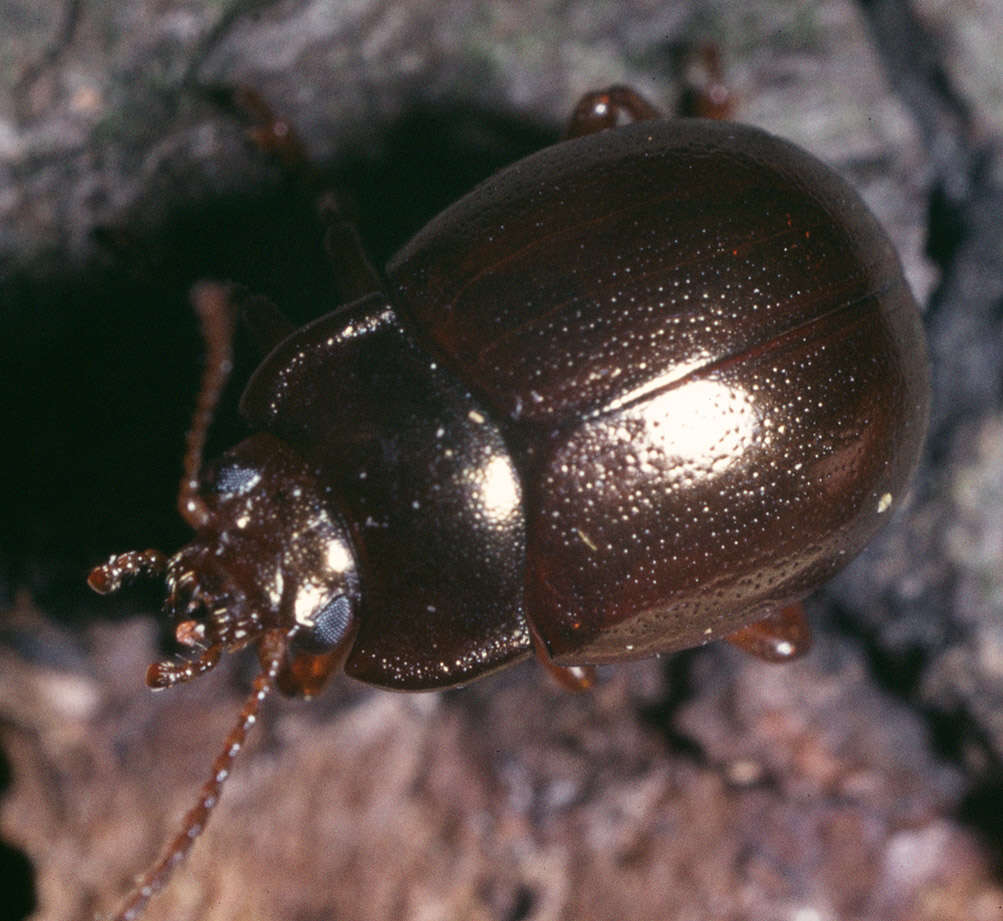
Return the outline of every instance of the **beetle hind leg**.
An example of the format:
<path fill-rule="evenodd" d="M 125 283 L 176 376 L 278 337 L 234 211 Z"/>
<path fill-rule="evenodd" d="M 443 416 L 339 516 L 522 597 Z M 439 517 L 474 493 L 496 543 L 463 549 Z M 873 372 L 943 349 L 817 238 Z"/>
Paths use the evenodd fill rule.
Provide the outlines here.
<path fill-rule="evenodd" d="M 811 629 L 802 604 L 798 602 L 775 609 L 765 617 L 730 634 L 725 639 L 731 644 L 764 661 L 782 663 L 801 657 L 811 648 Z"/>

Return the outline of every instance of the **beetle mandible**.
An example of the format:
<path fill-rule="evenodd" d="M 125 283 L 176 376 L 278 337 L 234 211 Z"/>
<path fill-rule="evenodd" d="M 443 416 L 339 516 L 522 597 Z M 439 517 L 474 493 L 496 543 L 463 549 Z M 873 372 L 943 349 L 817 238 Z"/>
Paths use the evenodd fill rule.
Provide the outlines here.
<path fill-rule="evenodd" d="M 928 374 L 920 316 L 892 246 L 856 193 L 828 167 L 789 143 L 750 127 L 701 119 L 665 121 L 637 92 L 615 86 L 586 96 L 574 112 L 568 138 L 499 172 L 433 220 L 392 259 L 378 284 L 358 283 L 360 297 L 298 330 L 262 299 L 243 299 L 248 321 L 267 354 L 242 395 L 241 410 L 254 434 L 208 465 L 201 461 L 206 433 L 230 364 L 236 294 L 224 285 L 202 285 L 194 294 L 209 355 L 188 443 L 178 505 L 196 537 L 170 558 L 155 550 L 119 554 L 92 571 L 88 582 L 99 592 L 115 591 L 132 575 L 164 575 L 177 638 L 195 657 L 150 665 L 147 683 L 162 689 L 210 670 L 224 653 L 255 643 L 262 667 L 251 694 L 178 838 L 138 885 L 116 917 L 135 919 L 203 827 L 245 736 L 270 688 L 310 697 L 338 669 L 365 683 L 402 690 L 438 689 L 468 682 L 535 653 L 553 674 L 572 688 L 590 684 L 592 666 L 678 650 L 723 637 L 768 659 L 785 660 L 806 649 L 808 638 L 800 600 L 854 557 L 901 499 L 918 461 L 927 416 Z"/>

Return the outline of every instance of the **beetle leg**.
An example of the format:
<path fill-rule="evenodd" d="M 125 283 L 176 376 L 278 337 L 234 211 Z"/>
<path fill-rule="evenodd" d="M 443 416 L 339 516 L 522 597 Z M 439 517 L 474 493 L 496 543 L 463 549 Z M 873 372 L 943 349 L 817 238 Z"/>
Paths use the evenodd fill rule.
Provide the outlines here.
<path fill-rule="evenodd" d="M 728 642 L 748 653 L 768 662 L 787 662 L 804 655 L 811 647 L 811 629 L 802 604 L 799 602 L 778 608 L 765 617 L 724 637 Z"/>
<path fill-rule="evenodd" d="M 248 125 L 247 136 L 259 149 L 276 158 L 287 172 L 308 174 L 312 168 L 306 149 L 290 121 L 278 116 L 260 94 L 246 86 L 214 86 L 205 88 L 214 100 L 227 109 L 236 112 Z"/>
<path fill-rule="evenodd" d="M 678 115 L 686 117 L 697 117 L 724 120 L 730 117 L 733 106 L 733 98 L 724 80 L 720 51 L 716 45 L 708 42 L 701 45 L 690 54 L 686 66 L 683 91 L 678 107 Z"/>
<path fill-rule="evenodd" d="M 638 92 L 624 85 L 614 85 L 602 90 L 592 92 L 583 96 L 573 112 L 567 130 L 567 137 L 572 138 L 594 133 L 616 127 L 624 118 L 630 121 L 637 121 L 663 118 L 662 113 Z"/>
<path fill-rule="evenodd" d="M 277 688 L 287 696 L 309 699 L 315 696 L 322 689 L 333 674 L 341 670 L 353 646 L 357 630 L 357 626 L 349 631 L 341 642 L 333 649 L 320 653 L 293 652 L 283 663 L 276 680 Z M 266 660 L 262 658 L 262 667 L 265 668 Z M 267 652 L 259 650 L 259 657 Z"/>
<path fill-rule="evenodd" d="M 296 330 L 297 326 L 283 314 L 273 302 L 261 295 L 253 295 L 240 299 L 240 313 L 242 325 L 246 328 L 258 349 L 260 355 L 264 357 L 280 342 Z"/>
<path fill-rule="evenodd" d="M 384 282 L 370 260 L 355 225 L 344 216 L 333 193 L 328 192 L 320 198 L 318 206 L 321 219 L 325 226 L 324 244 L 333 271 L 336 287 L 343 302 L 354 301 L 364 296 L 384 289 Z"/>
<path fill-rule="evenodd" d="M 531 624 L 530 629 L 534 650 L 538 663 L 544 668 L 554 682 L 564 690 L 576 693 L 591 689 L 596 681 L 596 670 L 595 666 L 586 665 L 582 666 L 561 666 L 555 663 L 547 650 L 546 646 L 538 632 Z"/>
<path fill-rule="evenodd" d="M 215 88 L 215 93 L 227 107 L 236 110 L 249 124 L 247 135 L 260 150 L 276 159 L 292 180 L 301 182 L 309 195 L 313 195 L 318 183 L 316 172 L 303 143 L 291 122 L 276 114 L 262 97 L 250 88 L 238 86 L 234 88 Z M 325 246 L 331 262 L 338 294 L 343 303 L 383 289 L 383 281 L 371 262 L 353 224 L 345 218 L 334 195 L 329 192 L 319 196 L 318 211 L 325 228 Z"/>

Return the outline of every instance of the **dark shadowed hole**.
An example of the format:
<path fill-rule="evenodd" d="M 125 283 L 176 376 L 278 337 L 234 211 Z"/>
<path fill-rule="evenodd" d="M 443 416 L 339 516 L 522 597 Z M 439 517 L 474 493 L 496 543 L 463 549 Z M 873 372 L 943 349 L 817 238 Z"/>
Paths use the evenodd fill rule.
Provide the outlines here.
<path fill-rule="evenodd" d="M 129 591 L 114 599 L 93 598 L 83 585 L 87 570 L 117 551 L 157 547 L 169 553 L 190 538 L 174 507 L 184 438 L 196 391 L 202 348 L 187 296 L 199 279 L 232 280 L 268 297 L 297 322 L 307 321 L 336 307 L 313 189 L 300 191 L 291 181 L 277 178 L 271 186 L 191 204 L 198 196 L 154 194 L 135 210 L 144 214 L 144 229 L 112 225 L 99 231 L 101 258 L 82 272 L 39 278 L 8 273 L 0 284 L 2 318 L 0 400 L 11 445 L 0 490 L 0 592 L 10 597 L 18 586 L 27 586 L 39 606 L 61 616 L 136 611 L 136 599 Z M 333 188 L 355 216 L 373 260 L 379 265 L 441 209 L 502 166 L 553 141 L 559 131 L 491 112 L 455 106 L 414 112 L 378 131 L 377 153 L 360 152 L 318 167 L 319 185 Z M 236 411 L 237 397 L 260 356 L 239 342 L 237 366 L 210 437 L 210 456 L 247 434 Z"/>
<path fill-rule="evenodd" d="M 34 880 L 34 871 L 31 862 L 25 853 L 7 842 L 0 840 L 0 921 L 21 921 L 34 912 L 37 904 Z M 0 751 L 0 797 L 5 793 L 11 781 L 11 770 L 7 758 Z"/>
<path fill-rule="evenodd" d="M 1003 772 L 997 767 L 995 778 L 973 788 L 966 796 L 961 805 L 959 816 L 963 821 L 975 829 L 991 852 L 995 862 L 995 872 L 998 878 L 1003 878 L 1003 778 Z"/>
<path fill-rule="evenodd" d="M 31 915 L 37 907 L 33 867 L 26 854 L 0 840 L 0 894 L 0 921 L 21 921 Z"/>
<path fill-rule="evenodd" d="M 691 678 L 692 667 L 699 650 L 688 650 L 677 653 L 666 658 L 663 667 L 665 682 L 665 692 L 661 699 L 642 708 L 640 714 L 642 721 L 660 733 L 671 751 L 679 755 L 688 757 L 701 764 L 705 759 L 704 749 L 697 740 L 680 730 L 675 724 L 676 712 L 695 695 Z"/>
<path fill-rule="evenodd" d="M 528 887 L 524 885 L 519 887 L 514 896 L 513 903 L 509 912 L 505 916 L 505 921 L 523 921 L 530 917 L 537 900 L 534 892 Z"/>

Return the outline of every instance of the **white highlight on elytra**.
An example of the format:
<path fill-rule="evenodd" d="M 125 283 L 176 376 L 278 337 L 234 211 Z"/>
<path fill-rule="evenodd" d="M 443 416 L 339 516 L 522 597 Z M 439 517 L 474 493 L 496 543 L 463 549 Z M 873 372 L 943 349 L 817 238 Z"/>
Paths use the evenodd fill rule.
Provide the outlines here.
<path fill-rule="evenodd" d="M 519 483 L 512 468 L 504 457 L 495 455 L 481 468 L 475 474 L 479 483 L 480 505 L 486 517 L 493 521 L 501 521 L 512 515 L 520 500 Z"/>
<path fill-rule="evenodd" d="M 755 442 L 763 427 L 753 394 L 725 383 L 711 380 L 696 380 L 688 383 L 686 387 L 669 389 L 638 406 L 646 430 L 641 442 L 658 448 L 665 456 L 678 458 L 699 464 L 705 473 L 718 474 L 725 472 L 737 459 L 745 457 L 750 444 Z"/>

